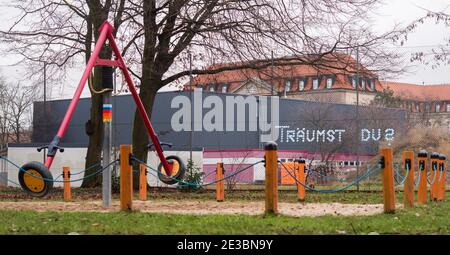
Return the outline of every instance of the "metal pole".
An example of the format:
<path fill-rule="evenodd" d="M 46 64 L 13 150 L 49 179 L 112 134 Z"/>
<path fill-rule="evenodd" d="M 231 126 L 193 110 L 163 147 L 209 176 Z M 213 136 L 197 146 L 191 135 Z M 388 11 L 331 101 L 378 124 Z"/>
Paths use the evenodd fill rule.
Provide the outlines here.
<path fill-rule="evenodd" d="M 192 149 L 193 143 L 193 96 L 192 98 L 193 93 L 192 80 L 193 82 L 192 71 L 192 56 L 189 52 L 189 70 L 190 88 L 190 92 L 191 110 L 191 119 L 190 117 L 191 123 L 191 127 L 189 135 L 190 135 L 190 140 L 189 144 L 190 148 L 190 160 L 192 163 L 193 157 Z"/>
<path fill-rule="evenodd" d="M 356 166 L 357 170 L 357 179 L 359 176 L 359 152 L 360 136 L 359 117 L 359 70 L 359 47 L 357 47 L 357 67 L 356 86 L 356 128 L 357 136 L 355 136 L 357 140 L 356 148 L 357 164 Z M 357 186 L 357 190 L 359 193 L 360 188 L 359 181 L 356 186 Z"/>
<path fill-rule="evenodd" d="M 112 93 L 114 85 L 113 72 L 114 74 L 113 67 L 102 67 L 102 84 L 103 88 L 109 88 L 110 90 L 103 93 L 103 113 L 104 135 L 102 151 L 103 156 L 102 159 L 102 166 L 107 166 L 111 161 L 112 143 Z M 109 166 L 102 174 L 102 187 L 103 203 L 103 207 L 107 208 L 110 207 L 112 199 L 111 196 L 112 166 Z"/>
<path fill-rule="evenodd" d="M 44 89 L 43 93 L 44 101 L 44 112 L 43 110 L 44 116 L 43 115 L 44 122 L 43 120 L 44 126 L 44 135 L 45 133 L 44 139 L 48 141 L 47 136 L 48 131 L 47 124 L 48 126 L 47 113 L 47 96 L 46 98 L 47 91 L 46 93 L 47 87 L 47 79 L 46 75 L 47 69 L 47 64 L 48 63 L 44 62 L 44 72 L 43 83 Z M 45 162 L 46 158 L 46 150 L 44 147 L 43 152 L 43 162 Z"/>
<path fill-rule="evenodd" d="M 273 97 L 274 93 L 274 88 L 275 84 L 274 77 L 275 79 L 274 74 L 274 54 L 272 50 L 271 55 L 271 73 L 272 79 L 271 94 Z"/>

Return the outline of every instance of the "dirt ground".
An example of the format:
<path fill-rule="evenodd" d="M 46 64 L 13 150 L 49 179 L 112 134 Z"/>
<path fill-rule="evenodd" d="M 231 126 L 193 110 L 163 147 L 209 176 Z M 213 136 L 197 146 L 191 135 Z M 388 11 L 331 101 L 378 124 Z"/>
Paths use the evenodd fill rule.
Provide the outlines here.
<path fill-rule="evenodd" d="M 211 214 L 235 214 L 256 215 L 264 213 L 264 202 L 226 202 L 204 201 L 133 201 L 133 210 L 144 212 L 152 212 L 182 214 L 194 214 L 198 215 Z M 279 210 L 281 214 L 295 217 L 306 216 L 339 215 L 343 216 L 352 215 L 369 215 L 378 214 L 383 212 L 383 204 L 367 204 L 363 205 L 359 204 L 323 203 L 279 203 Z M 115 212 L 120 210 L 119 201 L 114 201 L 112 207 L 108 209 L 102 208 L 102 201 L 86 202 L 60 202 L 52 201 L 44 202 L 22 201 L 20 202 L 0 202 L 0 209 L 24 210 L 45 211 L 61 211 L 68 212 L 72 211 L 83 212 Z"/>

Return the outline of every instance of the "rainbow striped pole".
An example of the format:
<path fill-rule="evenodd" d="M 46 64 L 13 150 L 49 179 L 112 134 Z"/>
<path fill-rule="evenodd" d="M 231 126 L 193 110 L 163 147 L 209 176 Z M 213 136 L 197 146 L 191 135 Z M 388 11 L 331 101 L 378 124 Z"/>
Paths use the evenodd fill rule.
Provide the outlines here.
<path fill-rule="evenodd" d="M 113 107 L 111 103 L 112 101 L 112 90 L 114 87 L 114 81 L 113 76 L 114 70 L 110 67 L 104 67 L 102 71 L 102 84 L 103 88 L 111 89 L 103 94 L 103 106 L 102 115 L 104 130 L 103 144 L 102 151 L 103 156 L 102 159 L 102 166 L 107 166 L 111 162 L 112 144 L 112 111 Z M 112 185 L 111 186 L 112 178 L 112 165 L 102 173 L 103 180 L 102 181 L 103 207 L 108 208 L 111 206 L 112 200 L 112 191 L 111 193 Z"/>

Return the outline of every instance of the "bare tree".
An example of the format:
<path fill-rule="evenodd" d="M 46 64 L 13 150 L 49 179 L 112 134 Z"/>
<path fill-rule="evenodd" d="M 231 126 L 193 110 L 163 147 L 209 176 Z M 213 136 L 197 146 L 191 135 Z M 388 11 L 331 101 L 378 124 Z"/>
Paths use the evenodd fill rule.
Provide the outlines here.
<path fill-rule="evenodd" d="M 433 68 L 435 68 L 440 65 L 446 65 L 450 64 L 450 38 L 445 38 L 441 45 L 436 46 L 427 51 L 420 51 L 412 53 L 410 61 L 418 61 L 425 64 L 431 64 Z M 415 20 L 407 27 L 403 36 L 400 40 L 401 45 L 404 45 L 404 42 L 408 40 L 408 34 L 413 32 L 420 28 L 420 26 L 428 22 L 435 22 L 435 24 L 441 24 L 446 27 L 450 29 L 450 14 L 447 6 L 446 10 L 440 11 L 430 11 L 429 9 L 426 15 Z"/>
<path fill-rule="evenodd" d="M 131 66 L 141 66 L 140 70 L 132 72 L 140 86 L 140 95 L 147 113 L 151 114 L 153 103 L 158 90 L 181 79 L 190 73 L 187 67 L 189 53 L 194 56 L 194 75 L 210 74 L 239 69 L 263 69 L 272 63 L 267 57 L 271 51 L 275 51 L 277 66 L 305 64 L 319 66 L 354 70 L 353 62 L 346 57 L 326 58 L 331 54 L 338 52 L 351 54 L 357 46 L 366 65 L 371 67 L 371 71 L 396 72 L 397 60 L 394 53 L 385 50 L 382 46 L 386 40 L 392 40 L 401 32 L 394 29 L 382 34 L 373 34 L 369 20 L 369 11 L 378 4 L 379 0 L 251 0 L 247 1 L 229 0 L 213 0 L 209 1 L 193 0 L 138 1 L 134 0 L 106 1 L 95 0 L 87 1 L 18 1 L 14 4 L 23 14 L 9 30 L 0 32 L 3 41 L 12 44 L 10 50 L 23 56 L 24 60 L 39 62 L 45 61 L 53 64 L 54 70 L 77 63 L 77 56 L 84 55 L 85 59 L 89 58 L 93 42 L 98 38 L 98 27 L 111 16 L 114 20 L 115 34 L 122 42 L 123 52 L 129 56 Z M 91 120 L 87 125 L 87 133 L 90 137 L 86 166 L 99 162 L 103 132 L 100 114 L 101 95 L 92 92 Z M 141 118 L 136 114 L 133 130 L 133 142 L 135 157 L 147 160 L 148 137 Z M 100 77 L 94 71 L 93 87 L 98 90 Z M 92 186 L 99 183 L 99 178 L 93 178 L 82 186 Z M 101 58 L 111 58 L 111 51 L 104 48 Z M 235 65 L 219 65 L 224 62 L 235 62 Z M 217 64 L 214 68 L 204 69 L 212 64 Z"/>
<path fill-rule="evenodd" d="M 31 65 L 28 79 L 35 79 L 42 80 L 44 64 L 48 67 L 47 77 L 59 77 L 64 76 L 68 69 L 81 61 L 83 56 L 86 63 L 90 57 L 93 45 L 99 37 L 99 29 L 103 22 L 112 17 L 115 28 L 114 35 L 121 37 L 126 35 L 119 35 L 118 32 L 122 24 L 127 20 L 123 17 L 126 9 L 125 0 L 115 1 L 109 0 L 103 1 L 97 0 L 81 1 L 77 0 L 73 1 L 54 1 L 12 1 L 9 5 L 20 12 L 13 25 L 6 31 L 0 31 L 2 37 L 1 41 L 9 46 L 6 51 L 22 56 L 20 62 Z M 101 150 L 103 138 L 103 124 L 101 120 L 101 104 L 103 99 L 102 94 L 96 93 L 101 87 L 101 75 L 99 75 L 99 69 L 95 68 L 90 81 L 92 108 L 91 106 L 90 119 L 86 124 L 86 133 L 89 137 L 89 144 L 86 159 L 86 168 L 101 161 Z M 101 174 L 83 181 L 82 187 L 89 187 L 98 185 L 101 180 Z M 105 46 L 100 54 L 100 58 L 111 59 L 113 50 Z M 132 30 L 128 30 L 127 35 L 133 36 Z M 86 174 L 99 170 L 92 168 Z"/>
<path fill-rule="evenodd" d="M 372 33 L 366 18 L 368 11 L 376 5 L 379 1 L 367 0 L 348 1 L 344 0 L 309 1 L 280 0 L 244 1 L 184 1 L 178 0 L 157 2 L 146 0 L 143 5 L 143 23 L 137 25 L 144 29 L 144 46 L 143 46 L 140 96 L 147 112 L 151 113 L 155 95 L 159 89 L 189 74 L 187 58 L 189 54 L 194 55 L 195 67 L 191 74 L 197 75 L 218 73 L 229 70 L 244 69 L 252 69 L 261 70 L 271 65 L 270 52 L 276 50 L 276 66 L 305 64 L 323 67 L 355 70 L 354 61 L 335 52 L 351 53 L 358 46 L 365 62 L 374 71 L 400 71 L 392 52 L 385 51 L 381 46 L 385 40 L 392 40 L 400 32 L 395 30 L 379 35 Z M 146 160 L 148 139 L 143 122 L 136 113 L 133 130 L 133 145 L 135 156 Z M 223 62 L 235 62 L 231 65 L 222 65 Z"/>
<path fill-rule="evenodd" d="M 8 84 L 1 79 L 0 80 L 0 144 L 5 144 L 9 142 L 21 143 L 22 142 L 29 142 L 30 135 L 29 131 L 31 126 L 32 120 L 31 107 L 36 96 L 32 87 L 23 86 L 21 83 L 13 84 Z"/>

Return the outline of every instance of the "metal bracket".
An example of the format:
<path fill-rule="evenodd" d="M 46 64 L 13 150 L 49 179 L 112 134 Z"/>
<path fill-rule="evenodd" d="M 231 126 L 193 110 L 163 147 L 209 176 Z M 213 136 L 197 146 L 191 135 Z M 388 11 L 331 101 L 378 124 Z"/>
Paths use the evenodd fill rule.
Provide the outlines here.
<path fill-rule="evenodd" d="M 425 161 L 424 160 L 420 160 L 419 163 L 419 167 L 420 171 L 424 171 L 425 169 Z"/>
<path fill-rule="evenodd" d="M 409 159 L 405 159 L 405 169 L 409 169 L 410 172 L 411 170 L 411 160 Z"/>
<path fill-rule="evenodd" d="M 385 158 L 382 156 L 379 161 L 379 163 L 382 169 L 383 168 L 384 170 L 385 166 Z"/>

